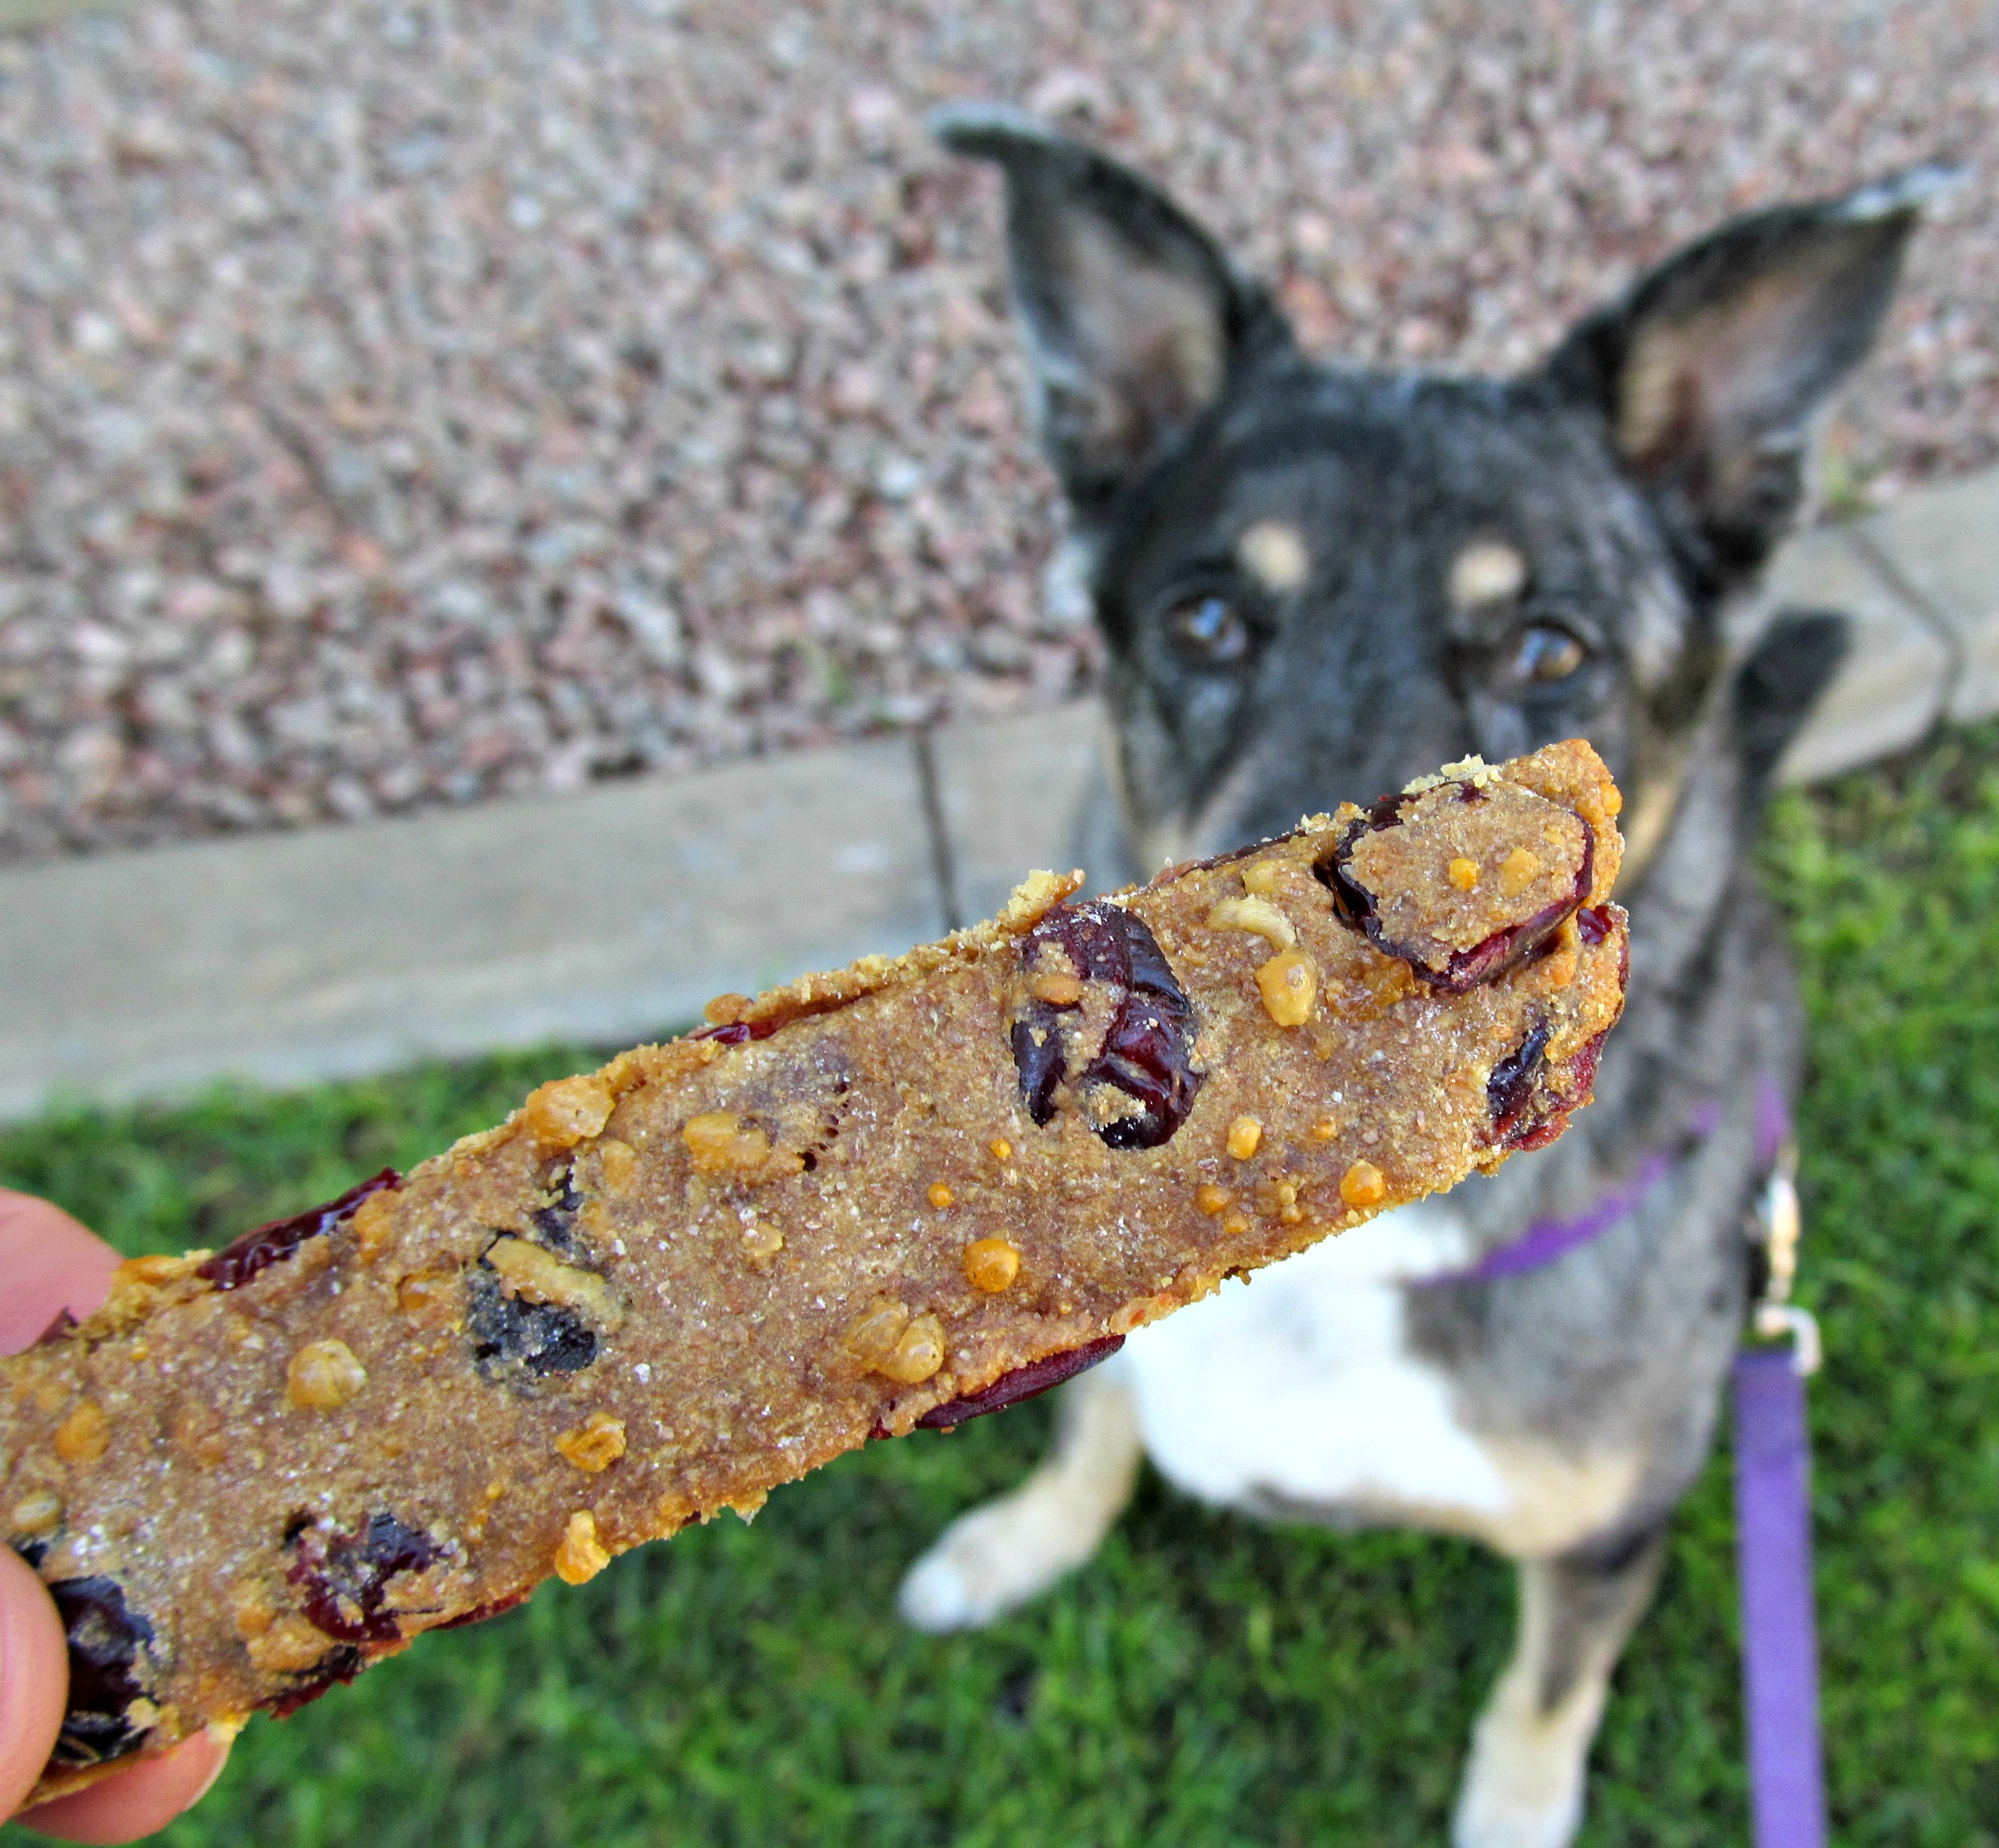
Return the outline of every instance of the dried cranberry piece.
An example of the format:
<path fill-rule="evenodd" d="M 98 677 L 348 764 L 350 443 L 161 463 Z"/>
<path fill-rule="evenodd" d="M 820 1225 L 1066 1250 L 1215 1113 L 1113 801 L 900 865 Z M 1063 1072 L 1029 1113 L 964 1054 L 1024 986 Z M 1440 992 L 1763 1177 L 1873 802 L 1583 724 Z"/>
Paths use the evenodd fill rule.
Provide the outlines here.
<path fill-rule="evenodd" d="M 33 1345 L 38 1347 L 64 1339 L 80 1325 L 66 1307 L 60 1308 Z"/>
<path fill-rule="evenodd" d="M 1043 1357 L 1005 1374 L 981 1391 L 945 1402 L 922 1414 L 916 1422 L 923 1429 L 948 1429 L 1037 1396 L 1106 1359 L 1123 1346 L 1125 1337 L 1110 1334 L 1064 1352 Z"/>
<path fill-rule="evenodd" d="M 1313 873 L 1333 894 L 1337 911 L 1381 950 L 1406 962 L 1421 981 L 1440 992 L 1458 995 L 1505 974 L 1523 962 L 1581 906 L 1593 884 L 1594 834 L 1585 825 L 1581 863 L 1571 891 L 1523 921 L 1451 955 L 1441 970 L 1429 966 L 1412 949 L 1389 938 L 1380 919 L 1375 898 L 1349 874 L 1349 866 L 1353 850 L 1366 834 L 1396 825 L 1403 808 L 1417 797 L 1402 794 L 1382 798 L 1347 828 L 1334 846 L 1314 864 Z M 1457 787 L 1460 800 L 1472 803 L 1486 799 L 1469 784 Z"/>
<path fill-rule="evenodd" d="M 1503 1146 L 1515 1153 L 1531 1152 L 1557 1141 L 1567 1128 L 1570 1114 L 1567 1108 L 1560 1108 L 1545 1116 L 1538 1116 L 1504 1139 Z"/>
<path fill-rule="evenodd" d="M 334 1686 L 351 1683 L 368 1665 L 370 1658 L 359 1647 L 342 1644 L 330 1650 L 314 1667 L 301 1674 L 292 1686 L 266 1702 L 266 1710 L 275 1718 L 284 1718 L 319 1698 Z"/>
<path fill-rule="evenodd" d="M 1609 1029 L 1594 1034 L 1585 1042 L 1570 1062 L 1567 1094 L 1578 1102 L 1592 1091 Z"/>
<path fill-rule="evenodd" d="M 1109 1031 L 1098 1056 L 1085 1070 L 1085 1082 L 1105 1079 L 1144 1105 L 1143 1115 L 1113 1119 L 1097 1132 L 1108 1146 L 1118 1149 L 1157 1147 L 1173 1134 L 1189 1114 L 1202 1078 L 1192 1069 L 1193 1034 L 1190 1006 L 1156 940 L 1141 920 L 1119 911 L 1126 937 L 1132 990 Z"/>
<path fill-rule="evenodd" d="M 1540 1148 L 1556 1140 L 1565 1130 L 1571 1113 L 1590 1098 L 1608 1029 L 1592 1037 L 1577 1050 L 1558 1078 L 1552 1074 L 1546 1087 L 1549 1107 L 1545 1114 L 1520 1124 L 1507 1139 L 1507 1146 L 1519 1153 Z"/>
<path fill-rule="evenodd" d="M 1205 858 L 1181 862 L 1169 870 L 1169 874 L 1178 875 L 1209 870 L 1234 863 L 1255 854 L 1269 844 L 1270 837 L 1265 837 Z"/>
<path fill-rule="evenodd" d="M 1545 1062 L 1545 1050 L 1550 1035 L 1550 1024 L 1544 1018 L 1532 1026 L 1519 1046 L 1494 1065 L 1489 1077 L 1487 1094 L 1492 1136 L 1501 1140 L 1516 1126 L 1531 1098 Z"/>
<path fill-rule="evenodd" d="M 351 1643 L 394 1642 L 402 1636 L 397 1613 L 382 1609 L 389 1581 L 399 1574 L 422 1570 L 442 1557 L 442 1549 L 426 1533 L 411 1528 L 391 1514 L 378 1512 L 367 1516 L 353 1533 L 327 1535 L 316 1526 L 303 1526 L 293 1538 L 297 1556 L 286 1576 L 302 1590 L 303 1613 L 315 1628 L 338 1640 Z"/>
<path fill-rule="evenodd" d="M 750 1021 L 739 1021 L 699 1028 L 687 1037 L 695 1040 L 714 1040 L 730 1047 L 769 1038 L 786 1024 L 835 1011 L 848 1005 L 849 998 L 828 997 L 814 1000 L 790 1002 L 783 1011 Z"/>
<path fill-rule="evenodd" d="M 70 1767 L 94 1765 L 127 1754 L 142 1746 L 151 1727 L 134 1726 L 129 1716 L 131 1705 L 150 1693 L 144 1672 L 155 1633 L 150 1622 L 127 1606 L 122 1587 L 110 1576 L 95 1576 L 54 1582 L 47 1588 L 62 1619 L 68 1642 L 69 1675 L 68 1705 L 50 1762 Z"/>
<path fill-rule="evenodd" d="M 1129 945 L 1141 932 L 1162 970 L 1165 962 L 1142 921 L 1101 901 L 1053 908 L 1031 930 L 1022 946 L 1022 964 L 1032 969 L 1041 948 L 1051 941 L 1060 947 L 1076 975 L 1085 983 L 1101 982 L 1122 991 L 1118 1008 L 1097 1055 L 1084 1074 L 1085 1083 L 1113 1052 L 1118 1027 L 1133 995 L 1133 969 Z M 1025 1005 L 1011 1028 L 1010 1040 L 1025 1105 L 1033 1122 L 1044 1126 L 1054 1117 L 1057 1091 L 1069 1074 L 1060 1028 L 1063 1017 L 1077 1013 L 1081 1002 L 1061 1005 L 1033 998 Z M 1177 985 L 1167 969 L 1164 974 L 1171 994 L 1178 995 Z"/>
<path fill-rule="evenodd" d="M 694 1032 L 689 1037 L 697 1040 L 711 1039 L 731 1046 L 748 1043 L 758 1036 L 753 1024 L 746 1022 L 737 1022 L 703 1028 Z"/>
<path fill-rule="evenodd" d="M 1053 909 L 1030 931 L 1022 946 L 1023 965 L 1031 968 L 1042 945 L 1058 944 L 1079 978 L 1117 990 L 1117 1002 L 1101 1046 L 1080 1075 L 1081 1087 L 1106 1083 L 1141 1106 L 1138 1111 L 1094 1126 L 1106 1146 L 1121 1150 L 1155 1148 L 1169 1139 L 1188 1116 L 1203 1078 L 1192 1064 L 1193 1033 L 1190 1004 L 1155 938 L 1143 920 L 1113 904 L 1093 902 Z M 1055 1113 L 1057 1091 L 1069 1076 L 1060 1028 L 1063 1015 L 1074 1014 L 1081 1003 L 1059 1004 L 1033 998 L 1024 1003 L 1011 1028 L 1010 1039 L 1024 1105 L 1033 1122 L 1045 1126 Z"/>
<path fill-rule="evenodd" d="M 502 1615 L 525 1602 L 532 1593 L 528 1590 L 521 1590 L 487 1603 L 474 1606 L 433 1627 L 441 1630 L 450 1630 L 473 1626 Z"/>
<path fill-rule="evenodd" d="M 1585 944 L 1594 947 L 1601 945 L 1617 929 L 1618 914 L 1615 906 L 1607 906 L 1585 907 L 1577 914 L 1579 935 Z M 1618 982 L 1621 988 L 1628 984 L 1630 964 L 1630 946 L 1628 934 L 1621 939 Z"/>
<path fill-rule="evenodd" d="M 1009 1038 L 1018 1074 L 1022 1102 L 1034 1123 L 1045 1126 L 1054 1116 L 1056 1093 L 1066 1072 L 1065 1058 L 1056 1030 L 1034 1024 L 1045 1004 L 1037 1004 L 1014 1022 Z"/>
<path fill-rule="evenodd" d="M 1599 946 L 1608 938 L 1615 927 L 1615 919 L 1609 907 L 1606 906 L 1583 906 L 1576 914 L 1578 931 L 1584 942 L 1591 946 Z"/>
<path fill-rule="evenodd" d="M 386 1168 L 327 1203 L 286 1219 L 271 1222 L 247 1231 L 199 1266 L 197 1274 L 222 1290 L 232 1290 L 248 1282 L 270 1264 L 289 1257 L 305 1242 L 330 1232 L 353 1216 L 363 1201 L 375 1193 L 401 1186 L 402 1177 L 394 1168 Z"/>
<path fill-rule="evenodd" d="M 508 1362 L 518 1362 L 534 1377 L 578 1371 L 594 1362 L 598 1350 L 598 1336 L 574 1310 L 555 1303 L 533 1303 L 505 1291 L 497 1272 L 483 1259 L 470 1271 L 466 1321 L 475 1360 L 490 1378 Z"/>
<path fill-rule="evenodd" d="M 1515 1152 L 1529 1152 L 1556 1141 L 1566 1128 L 1571 1113 L 1590 1096 L 1607 1030 L 1587 1040 L 1562 1067 L 1540 1064 L 1510 1120 L 1503 1124 L 1495 1119 L 1493 1139 L 1498 1146 Z"/>

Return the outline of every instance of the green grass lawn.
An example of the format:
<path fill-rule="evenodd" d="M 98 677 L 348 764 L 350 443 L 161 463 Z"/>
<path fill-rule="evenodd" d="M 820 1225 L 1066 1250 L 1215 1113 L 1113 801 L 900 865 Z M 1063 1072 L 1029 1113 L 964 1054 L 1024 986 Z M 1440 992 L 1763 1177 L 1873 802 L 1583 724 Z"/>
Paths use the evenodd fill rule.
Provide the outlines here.
<path fill-rule="evenodd" d="M 284 1724 L 254 1724 L 211 1798 L 162 1838 L 178 1845 L 729 1844 L 1006 1845 L 1439 1843 L 1468 1726 L 1509 1641 L 1509 1574 L 1472 1547 L 1415 1535 L 1341 1536 L 1263 1526 L 1207 1512 L 1150 1482 L 1099 1558 L 1061 1591 L 988 1634 L 938 1641 L 902 1629 L 890 1606 L 898 1575 L 951 1514 L 1018 1477 L 1041 1443 L 1046 1413 L 1031 1406 L 956 1433 L 873 1446 L 778 1494 L 751 1528 L 730 1518 L 626 1557 L 584 1589 L 546 1586 L 526 1609 L 476 1630 L 436 1636 Z M 1793 928 L 1813 1023 L 1812 1078 L 1801 1117 L 1808 1227 L 1801 1297 L 1823 1319 L 1829 1358 L 1813 1396 L 1828 1746 L 1842 1844 L 1999 1845 L 1999 730 L 1953 736 L 1909 765 L 1783 799 L 1771 820 L 1767 866 Z M 174 1111 L 69 1114 L 0 1133 L 0 1181 L 53 1196 L 131 1252 L 220 1242 L 245 1226 L 326 1197 L 386 1161 L 406 1167 L 586 1056 L 562 1050 L 273 1097 L 228 1094 Z M 1713 1844 L 1746 1841 L 1726 1459 L 1714 1462 L 1683 1510 L 1660 1598 L 1622 1664 L 1596 1761 L 1588 1844 Z"/>

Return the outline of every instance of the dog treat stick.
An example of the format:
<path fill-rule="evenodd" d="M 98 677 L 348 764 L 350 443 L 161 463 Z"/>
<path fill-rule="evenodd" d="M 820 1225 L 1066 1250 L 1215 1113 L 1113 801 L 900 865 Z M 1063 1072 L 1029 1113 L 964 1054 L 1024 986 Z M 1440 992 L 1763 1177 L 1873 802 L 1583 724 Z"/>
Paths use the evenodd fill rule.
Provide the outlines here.
<path fill-rule="evenodd" d="M 1113 899 L 1070 902 L 1081 878 L 1033 874 L 995 922 L 911 953 L 712 1005 L 702 1031 L 538 1089 L 510 1119 L 401 1177 L 384 1172 L 320 1209 L 248 1233 L 224 1250 L 126 1262 L 101 1311 L 0 1365 L 0 1522 L 55 1595 L 71 1639 L 70 1709 L 38 1800 L 198 1730 L 295 1709 L 427 1630 L 472 1622 L 518 1602 L 549 1573 L 580 1584 L 619 1551 L 728 1507 L 749 1516 L 771 1489 L 874 1437 L 951 1425 L 1041 1390 L 1109 1353 L 1132 1330 L 1245 1272 L 1553 1138 L 1590 1091 L 1600 1043 L 1622 1005 L 1624 918 L 1607 900 L 1618 866 L 1617 793 L 1593 751 L 1571 742 L 1492 770 L 1474 761 L 1244 853 L 1180 867 Z"/>

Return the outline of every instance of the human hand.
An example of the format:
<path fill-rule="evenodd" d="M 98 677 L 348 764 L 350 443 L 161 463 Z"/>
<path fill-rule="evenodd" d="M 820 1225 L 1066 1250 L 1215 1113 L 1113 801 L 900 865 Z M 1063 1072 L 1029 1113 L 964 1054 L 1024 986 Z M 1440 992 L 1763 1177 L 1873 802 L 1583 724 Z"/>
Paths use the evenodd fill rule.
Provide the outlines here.
<path fill-rule="evenodd" d="M 58 1734 L 68 1698 L 67 1650 L 62 1620 L 35 1572 L 9 1547 L 0 1544 L 0 1822 L 7 1819 L 37 1782 Z M 118 1258 L 112 1249 L 62 1210 L 40 1199 L 0 1188 L 0 1353 L 15 1353 L 33 1344 L 64 1308 L 80 1320 L 103 1301 Z M 205 1734 L 74 1794 L 36 1806 L 19 1820 L 49 1835 L 88 1844 L 127 1842 L 162 1827 L 208 1790 L 226 1760 L 228 1746 Z"/>

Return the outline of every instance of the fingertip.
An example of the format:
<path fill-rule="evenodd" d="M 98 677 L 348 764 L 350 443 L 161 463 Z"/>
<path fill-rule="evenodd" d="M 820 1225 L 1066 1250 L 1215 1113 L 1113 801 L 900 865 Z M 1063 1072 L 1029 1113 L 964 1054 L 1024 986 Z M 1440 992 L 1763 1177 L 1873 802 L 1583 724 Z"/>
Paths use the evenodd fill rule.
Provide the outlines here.
<path fill-rule="evenodd" d="M 0 1819 L 10 1814 L 36 1784 L 57 1739 L 67 1697 L 67 1646 L 61 1618 L 35 1572 L 9 1547 L 0 1546 Z"/>
<path fill-rule="evenodd" d="M 7 1278 L 7 1290 L 0 1302 L 0 1353 L 17 1352 L 34 1343 L 63 1310 L 81 1320 L 98 1306 L 107 1294 L 119 1258 L 115 1251 L 60 1207 L 31 1195 L 0 1188 L 0 1273 Z"/>
<path fill-rule="evenodd" d="M 205 1731 L 166 1754 L 137 1762 L 131 1768 L 72 1795 L 57 1798 L 26 1813 L 20 1820 L 38 1831 L 61 1839 L 86 1844 L 123 1844 L 155 1832 L 198 1802 L 209 1791 L 228 1762 L 230 1742 Z"/>

